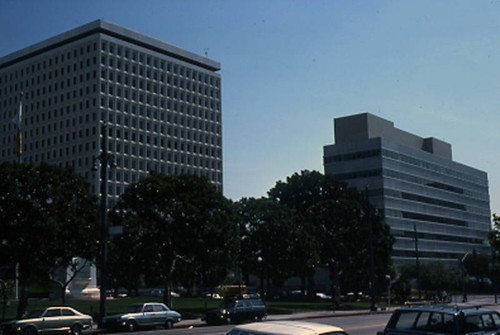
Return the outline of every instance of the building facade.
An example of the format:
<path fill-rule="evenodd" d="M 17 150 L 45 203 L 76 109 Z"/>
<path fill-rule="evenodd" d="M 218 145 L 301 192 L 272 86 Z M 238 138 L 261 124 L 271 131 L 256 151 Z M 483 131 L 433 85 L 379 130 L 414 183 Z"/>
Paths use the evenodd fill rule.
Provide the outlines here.
<path fill-rule="evenodd" d="M 432 138 L 422 138 L 394 127 L 393 123 L 371 114 L 366 113 L 334 119 L 335 144 L 324 146 L 324 169 L 326 173 L 346 182 L 361 191 L 367 190 L 370 203 L 381 211 L 396 240 L 393 253 L 393 259 L 396 264 L 415 262 L 417 251 L 420 261 L 432 261 L 439 260 L 454 266 L 466 253 L 490 253 L 486 238 L 491 228 L 488 182 L 486 173 L 452 160 L 451 144 Z"/>
<path fill-rule="evenodd" d="M 100 171 L 93 172 L 94 160 L 100 153 L 103 125 L 107 126 L 108 151 L 114 155 L 116 167 L 108 170 L 108 194 L 112 198 L 122 193 L 129 184 L 152 171 L 170 174 L 190 173 L 208 177 L 222 191 L 221 77 L 219 63 L 103 20 L 98 20 L 0 58 L 0 161 L 16 161 L 15 142 L 17 126 L 11 121 L 16 117 L 21 99 L 23 107 L 22 131 L 23 135 L 23 161 L 31 163 L 45 162 L 72 167 L 90 181 L 93 194 L 99 194 Z"/>

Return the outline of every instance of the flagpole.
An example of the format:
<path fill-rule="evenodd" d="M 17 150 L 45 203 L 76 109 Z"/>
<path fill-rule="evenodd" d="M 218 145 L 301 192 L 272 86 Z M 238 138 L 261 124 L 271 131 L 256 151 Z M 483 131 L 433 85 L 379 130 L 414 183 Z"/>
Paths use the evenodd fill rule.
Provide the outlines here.
<path fill-rule="evenodd" d="M 21 91 L 20 96 L 19 108 L 17 118 L 17 127 L 16 142 L 15 146 L 16 154 L 18 157 L 18 162 L 21 166 L 23 160 L 22 159 L 22 105 L 22 101 L 24 93 L 25 92 Z M 16 263 L 15 270 L 15 300 L 19 300 L 19 263 Z"/>
<path fill-rule="evenodd" d="M 22 133 L 22 115 L 23 110 L 22 101 L 24 93 L 25 92 L 21 91 L 20 96 L 19 108 L 18 113 L 16 120 L 17 126 L 17 131 L 15 145 L 15 150 L 16 154 L 18 157 L 18 163 L 22 165 L 22 152 L 23 148 Z"/>

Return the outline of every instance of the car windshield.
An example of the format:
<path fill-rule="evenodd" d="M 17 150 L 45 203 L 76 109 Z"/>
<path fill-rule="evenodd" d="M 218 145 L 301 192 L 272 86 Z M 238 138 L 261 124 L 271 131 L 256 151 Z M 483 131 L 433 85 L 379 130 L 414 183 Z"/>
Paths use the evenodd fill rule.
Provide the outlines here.
<path fill-rule="evenodd" d="M 32 318 L 36 318 L 41 317 L 45 309 L 40 309 L 38 310 L 34 310 L 28 313 L 25 317 L 27 319 Z"/>
<path fill-rule="evenodd" d="M 138 313 L 142 311 L 143 304 L 135 304 L 127 307 L 127 312 L 130 313 Z"/>

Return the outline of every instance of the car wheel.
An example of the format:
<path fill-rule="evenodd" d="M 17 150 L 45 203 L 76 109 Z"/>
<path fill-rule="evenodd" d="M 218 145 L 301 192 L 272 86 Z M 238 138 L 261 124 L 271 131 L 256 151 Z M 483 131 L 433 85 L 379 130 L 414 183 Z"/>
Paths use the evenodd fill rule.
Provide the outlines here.
<path fill-rule="evenodd" d="M 173 327 L 173 322 L 171 320 L 167 320 L 165 323 L 165 329 L 172 329 Z"/>
<path fill-rule="evenodd" d="M 33 327 L 27 327 L 25 330 L 24 328 L 23 335 L 37 335 L 38 333 L 38 331 Z"/>
<path fill-rule="evenodd" d="M 78 324 L 76 324 L 72 326 L 71 330 L 71 334 L 74 335 L 82 335 L 82 327 Z"/>
<path fill-rule="evenodd" d="M 126 326 L 126 330 L 129 332 L 134 332 L 136 329 L 136 323 L 133 321 L 127 321 Z"/>

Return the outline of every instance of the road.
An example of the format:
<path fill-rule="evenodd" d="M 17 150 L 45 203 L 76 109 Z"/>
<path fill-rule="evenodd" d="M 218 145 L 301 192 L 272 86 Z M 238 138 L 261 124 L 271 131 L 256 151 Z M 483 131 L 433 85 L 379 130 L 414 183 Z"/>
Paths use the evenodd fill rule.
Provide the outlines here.
<path fill-rule="evenodd" d="M 338 326 L 344 329 L 350 335 L 376 335 L 377 331 L 382 330 L 390 317 L 391 312 L 378 312 L 376 313 L 363 313 L 355 315 L 350 315 L 330 317 L 315 317 L 303 320 L 305 321 L 321 323 Z M 153 330 L 136 332 L 135 335 L 151 335 L 155 334 L 166 335 L 185 335 L 189 334 L 196 335 L 224 335 L 235 326 L 208 326 L 185 328 L 178 328 L 169 330 L 157 329 Z M 469 297 L 469 304 L 479 304 L 496 310 L 500 312 L 500 305 L 495 305 L 492 297 Z M 461 297 L 455 297 L 453 301 L 460 302 Z M 125 333 L 113 333 L 116 335 L 125 335 Z"/>
<path fill-rule="evenodd" d="M 345 329 L 349 335 L 375 335 L 378 330 L 382 330 L 391 314 L 385 314 L 379 313 L 381 314 L 372 314 L 348 316 L 320 318 L 305 320 L 304 321 L 328 324 L 338 326 Z M 182 334 L 201 335 L 224 335 L 235 326 L 225 326 L 208 326 L 167 330 L 159 329 L 137 332 L 133 334 L 150 335 L 156 334 L 167 335 L 178 335 Z M 125 333 L 113 333 L 116 335 L 125 335 Z"/>

